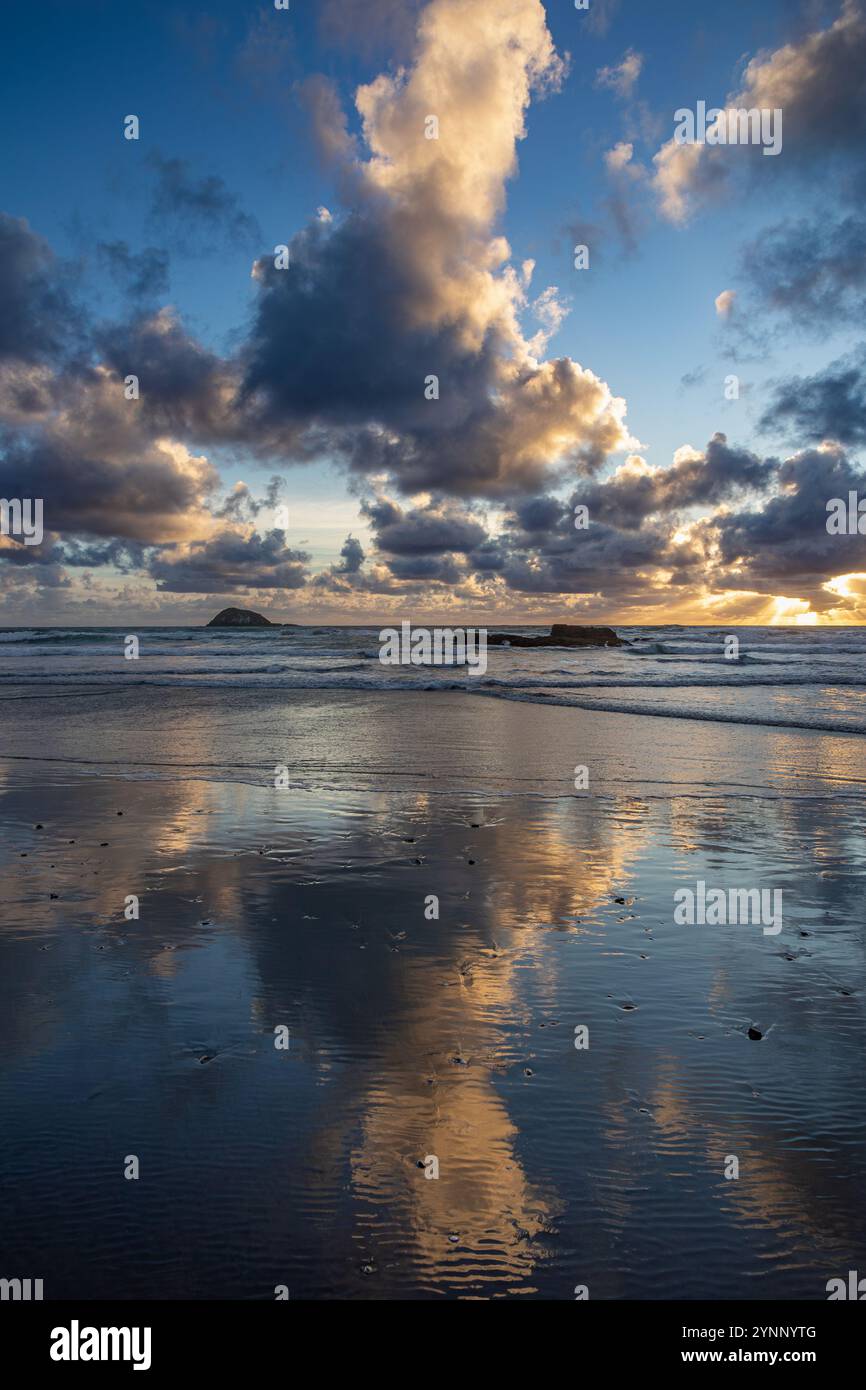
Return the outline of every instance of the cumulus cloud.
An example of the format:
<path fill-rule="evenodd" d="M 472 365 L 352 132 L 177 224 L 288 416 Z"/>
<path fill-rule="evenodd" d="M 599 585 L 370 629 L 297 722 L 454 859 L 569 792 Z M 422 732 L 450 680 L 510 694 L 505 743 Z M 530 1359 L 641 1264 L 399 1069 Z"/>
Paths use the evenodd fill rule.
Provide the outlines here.
<path fill-rule="evenodd" d="M 484 526 L 477 519 L 451 504 L 433 503 L 405 510 L 391 499 L 384 497 L 362 504 L 362 511 L 373 527 L 378 548 L 392 555 L 428 555 L 453 551 L 467 552 L 473 550 L 487 538 Z"/>
<path fill-rule="evenodd" d="M 407 61 L 357 89 L 352 126 L 326 79 L 307 81 L 301 93 L 333 173 L 336 194 L 292 240 L 288 272 L 266 258 L 255 262 L 251 324 L 230 359 L 202 345 L 165 304 L 169 258 L 157 246 L 135 254 L 123 240 L 99 243 L 100 265 L 127 296 L 126 317 L 106 324 L 87 319 L 74 299 L 75 277 L 22 220 L 0 216 L 0 495 L 44 497 L 46 537 L 38 548 L 0 538 L 0 556 L 18 595 L 36 583 L 65 594 L 74 571 L 79 592 L 98 567 L 136 574 L 162 594 L 217 595 L 289 591 L 311 604 L 331 600 L 360 615 L 383 598 L 487 606 L 517 615 L 557 594 L 575 613 L 602 603 L 645 613 L 680 591 L 693 603 L 718 590 L 812 602 L 816 611 L 839 602 L 838 575 L 866 572 L 862 540 L 826 537 L 825 501 L 865 482 L 843 446 L 866 442 L 866 349 L 812 376 L 777 384 L 763 424 L 797 434 L 796 443 L 836 440 L 779 462 L 713 437 L 703 450 L 684 445 L 665 468 L 646 462 L 625 426 L 625 403 L 585 364 L 545 355 L 568 310 L 555 285 L 533 284 L 535 263 L 515 264 L 498 226 L 531 101 L 556 87 L 564 73 L 537 0 L 433 0 L 414 20 Z M 278 468 L 328 456 L 348 468 L 370 539 L 347 535 L 337 561 L 311 579 L 311 557 L 264 520 L 281 494 L 281 476 L 260 487 L 237 480 L 227 491 L 210 454 L 234 448 Z M 863 300 L 862 218 L 854 213 L 822 223 L 805 252 L 792 222 L 771 231 L 760 266 L 746 258 L 749 284 L 778 308 L 854 322 Z M 817 78 L 856 50 L 861 7 L 850 2 L 835 25 L 748 65 L 742 92 L 789 102 L 805 124 L 804 91 L 818 101 Z M 243 241 L 253 230 L 222 180 L 194 178 L 185 163 L 156 157 L 157 212 L 176 233 Z M 629 137 L 608 151 L 609 209 L 626 244 L 636 242 L 634 198 L 648 180 Z M 724 167 L 701 146 L 694 169 L 657 159 L 655 178 L 688 208 Z M 829 131 L 852 92 L 833 78 L 808 128 Z M 598 79 L 629 102 L 640 64 L 627 57 Z M 730 317 L 736 293 L 728 288 L 715 299 L 719 317 Z M 122 381 L 132 371 L 140 379 L 140 399 L 125 400 Z M 343 8 L 330 17 L 348 31 L 362 11 Z M 590 528 L 576 532 L 575 506 L 589 507 Z M 438 139 L 425 138 L 429 116 L 438 118 Z M 397 11 L 377 5 L 386 26 Z"/>
<path fill-rule="evenodd" d="M 772 401 L 762 417 L 761 426 L 766 431 L 782 429 L 808 441 L 834 440 L 849 446 L 866 445 L 866 344 L 861 344 L 854 352 L 836 360 L 810 377 L 793 377 L 779 384 L 775 389 Z"/>
<path fill-rule="evenodd" d="M 33 362 L 60 355 L 75 344 L 83 325 L 83 315 L 75 302 L 71 287 L 73 277 L 70 268 L 58 261 L 47 242 L 30 228 L 25 219 L 0 213 L 0 360 L 14 358 L 24 362 Z"/>
<path fill-rule="evenodd" d="M 302 588 L 307 583 L 310 554 L 286 546 L 283 532 L 274 528 L 263 536 L 251 530 L 245 534 L 226 528 L 205 541 L 196 541 L 162 552 L 150 562 L 149 571 L 159 590 L 184 593 L 232 594 L 245 590 L 294 590 Z"/>
<path fill-rule="evenodd" d="M 456 0 L 433 0 L 420 16 L 413 65 L 395 74 L 382 74 L 355 94 L 366 154 L 359 153 L 329 88 L 320 82 L 306 89 L 322 141 L 336 164 L 352 211 L 330 223 L 313 222 L 293 239 L 291 275 L 262 260 L 255 271 L 260 295 L 253 330 L 245 351 L 245 391 L 266 417 L 302 429 L 323 428 L 331 449 L 358 473 L 387 471 L 405 493 L 431 488 L 466 496 L 502 496 L 539 487 L 568 470 L 597 468 L 610 452 L 633 444 L 624 425 L 625 405 L 593 372 L 568 358 L 538 360 L 549 335 L 561 323 L 562 307 L 551 288 L 532 301 L 543 316 L 543 332 L 527 340 L 519 320 L 530 305 L 526 280 L 510 265 L 508 244 L 495 231 L 531 97 L 558 85 L 563 73 L 538 0 L 481 0 L 469 7 Z M 425 399 L 425 381 L 438 377 L 439 400 Z M 424 138 L 429 115 L 439 121 L 438 139 Z"/>
<path fill-rule="evenodd" d="M 68 384 L 64 400 L 53 404 L 34 430 L 0 426 L 0 496 L 44 498 L 46 529 L 54 533 L 126 538 L 151 543 L 165 542 L 208 531 L 213 523 L 206 504 L 220 486 L 219 473 L 205 457 L 193 454 L 182 444 L 169 438 L 152 438 L 141 426 L 117 382 L 102 368 L 78 379 L 75 390 Z"/>
<path fill-rule="evenodd" d="M 760 158 L 762 176 L 773 176 L 777 165 L 787 170 L 820 169 L 825 173 L 850 154 L 861 150 L 866 136 L 866 103 L 863 98 L 863 73 L 866 62 L 866 11 L 862 0 L 846 0 L 835 22 L 773 51 L 757 55 L 747 65 L 739 89 L 726 100 L 721 110 L 756 109 L 783 110 L 784 148 L 780 159 Z M 655 155 L 653 182 L 663 215 L 675 222 L 684 222 L 696 205 L 713 197 L 724 187 L 734 166 L 750 151 L 761 154 L 759 147 L 699 143 L 681 144 L 671 137 Z"/>
<path fill-rule="evenodd" d="M 835 605 L 836 599 L 825 586 L 835 575 L 866 571 L 866 537 L 827 534 L 827 502 L 834 498 L 847 499 L 849 491 L 866 492 L 866 476 L 840 445 L 826 445 L 817 449 L 801 450 L 778 467 L 778 491 L 760 507 L 720 515 L 707 524 L 718 547 L 717 558 L 726 588 L 794 595 L 809 601 L 817 612 Z"/>

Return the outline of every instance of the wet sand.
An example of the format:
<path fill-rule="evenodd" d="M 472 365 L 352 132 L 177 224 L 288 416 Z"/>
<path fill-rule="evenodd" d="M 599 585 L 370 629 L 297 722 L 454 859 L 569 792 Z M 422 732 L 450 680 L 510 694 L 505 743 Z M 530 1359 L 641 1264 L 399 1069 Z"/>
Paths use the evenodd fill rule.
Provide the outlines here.
<path fill-rule="evenodd" d="M 826 1298 L 825 1282 L 865 1263 L 863 1075 L 865 1071 L 862 740 L 817 734 L 695 725 L 448 695 L 282 696 L 180 691 L 69 700 L 4 702 L 3 897 L 0 907 L 0 1182 L 3 1273 L 45 1279 L 45 1297 L 269 1298 L 284 1284 L 293 1298 L 570 1297 L 579 1283 L 595 1298 Z M 778 937 L 752 926 L 676 927 L 672 893 L 702 878 L 713 885 L 784 889 L 786 919 Z M 590 767 L 590 791 L 573 790 L 574 765 Z M 291 768 L 288 791 L 269 785 L 278 763 Z M 139 920 L 124 917 L 127 896 L 140 898 Z M 128 1155 L 138 1156 L 140 1178 L 123 1178 Z M 274 1047 L 276 1028 L 289 1028 L 289 1050 Z M 575 1028 L 589 1028 L 589 1048 L 575 1049 Z M 730 1155 L 739 1158 L 739 1179 L 723 1176 Z M 426 1158 L 437 1158 L 439 1178 L 425 1178 Z"/>

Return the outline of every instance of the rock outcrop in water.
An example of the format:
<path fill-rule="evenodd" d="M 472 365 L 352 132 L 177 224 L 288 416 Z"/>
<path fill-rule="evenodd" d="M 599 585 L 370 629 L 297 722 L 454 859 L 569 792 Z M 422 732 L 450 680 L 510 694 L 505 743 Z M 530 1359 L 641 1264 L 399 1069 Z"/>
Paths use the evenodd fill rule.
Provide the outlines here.
<path fill-rule="evenodd" d="M 264 616 L 252 610 L 247 610 L 229 607 L 223 610 L 210 621 L 206 626 L 231 627 L 253 627 L 272 626 L 271 622 Z"/>
<path fill-rule="evenodd" d="M 612 629 L 605 627 L 559 624 L 553 624 L 548 636 L 527 636 L 505 633 L 490 633 L 487 639 L 488 645 L 509 645 L 515 647 L 551 647 L 620 646 L 625 644 Z"/>

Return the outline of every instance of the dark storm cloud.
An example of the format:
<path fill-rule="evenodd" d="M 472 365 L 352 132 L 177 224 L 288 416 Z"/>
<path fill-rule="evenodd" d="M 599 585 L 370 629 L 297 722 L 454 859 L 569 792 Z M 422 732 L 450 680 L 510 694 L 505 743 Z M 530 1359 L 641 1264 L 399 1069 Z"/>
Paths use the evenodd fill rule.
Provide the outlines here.
<path fill-rule="evenodd" d="M 566 514 L 566 504 L 558 499 L 546 496 L 539 496 L 516 503 L 513 510 L 515 520 L 520 529 L 531 536 L 538 533 L 548 534 L 561 524 Z"/>
<path fill-rule="evenodd" d="M 64 565 L 77 568 L 95 568 L 105 565 L 110 565 L 124 573 L 131 573 L 144 567 L 147 549 L 144 545 L 126 540 L 113 540 L 103 544 L 85 544 L 78 541 L 67 541 L 58 547 L 57 555 Z"/>
<path fill-rule="evenodd" d="M 348 575 L 359 573 L 365 558 L 365 553 L 361 544 L 357 539 L 350 535 L 346 539 L 341 549 L 341 560 L 335 568 L 335 573 L 339 574 Z"/>
<path fill-rule="evenodd" d="M 388 499 L 380 499 L 375 502 L 362 504 L 362 513 L 368 517 L 374 529 L 379 550 L 388 554 L 404 556 L 472 551 L 486 539 L 486 530 L 477 520 L 452 508 L 439 508 L 432 506 L 404 511 Z"/>
<path fill-rule="evenodd" d="M 785 430 L 799 438 L 813 442 L 835 440 L 850 446 L 866 444 L 866 344 L 862 344 L 851 354 L 837 360 L 812 376 L 787 380 L 776 389 L 773 400 L 760 421 L 763 431 Z"/>
<path fill-rule="evenodd" d="M 353 214 L 337 228 L 321 223 L 312 224 L 291 241 L 291 270 L 276 270 L 270 260 L 261 260 L 256 267 L 261 287 L 252 334 L 245 350 L 245 392 L 265 394 L 268 414 L 301 426 L 314 417 L 333 426 L 354 425 L 362 427 L 356 448 L 354 435 L 343 446 L 357 471 L 378 471 L 385 458 L 395 467 L 414 447 L 366 427 L 370 420 L 380 420 L 413 433 L 418 452 L 432 451 L 448 426 L 465 423 L 492 376 L 495 343 L 489 343 L 474 357 L 457 349 L 454 329 L 407 331 L 402 303 L 414 286 L 401 273 L 399 256 L 385 227 Z M 439 401 L 425 400 L 425 379 L 447 369 Z"/>
<path fill-rule="evenodd" d="M 83 327 L 83 316 L 73 297 L 74 271 L 56 258 L 48 244 L 30 228 L 25 219 L 0 213 L 0 358 L 14 358 L 24 362 L 34 362 L 57 357 L 78 339 Z"/>
<path fill-rule="evenodd" d="M 676 567 L 695 563 L 698 557 L 686 548 L 670 546 L 668 528 L 661 526 L 632 533 L 622 532 L 600 522 L 591 522 L 588 530 L 577 532 L 564 520 L 559 531 L 531 550 L 514 549 L 501 572 L 509 588 L 522 593 L 553 593 L 621 595 L 646 589 L 642 575 L 661 566 Z"/>
<path fill-rule="evenodd" d="M 389 472 L 405 493 L 434 488 L 460 495 L 500 495 L 531 490 L 551 475 L 550 436 L 559 422 L 566 433 L 585 421 L 586 441 L 574 449 L 571 462 L 597 468 L 607 448 L 618 442 L 619 427 L 605 406 L 606 387 L 565 359 L 515 373 L 506 403 L 494 390 L 505 343 L 493 325 L 478 348 L 470 351 L 463 346 L 463 322 L 446 321 L 439 329 L 410 326 L 406 306 L 420 290 L 400 251 L 401 229 L 372 218 L 352 215 L 339 227 L 314 223 L 291 242 L 291 270 L 280 271 L 265 259 L 257 264 L 260 294 L 252 333 L 245 349 L 244 401 L 271 427 L 288 426 L 300 430 L 313 418 L 329 430 L 328 445 L 355 473 Z M 439 379 L 439 399 L 426 399 L 425 384 L 432 374 Z"/>
<path fill-rule="evenodd" d="M 149 571 L 161 591 L 192 593 L 229 593 L 249 589 L 281 589 L 296 590 L 304 587 L 308 578 L 309 553 L 286 547 L 284 532 L 274 529 L 262 536 L 255 533 L 245 536 L 233 531 L 222 532 L 210 540 L 193 543 L 175 557 L 168 549 L 150 562 Z"/>
<path fill-rule="evenodd" d="M 648 578 L 659 571 L 667 572 L 669 585 L 698 584 L 706 567 L 706 553 L 697 539 L 673 539 L 681 517 L 698 507 L 710 509 L 743 493 L 763 494 L 776 485 L 779 463 L 730 446 L 724 434 L 715 434 L 702 454 L 683 449 L 669 468 L 649 470 L 641 459 L 630 462 L 604 483 L 582 483 L 567 500 L 545 494 L 515 501 L 506 513 L 500 535 L 489 536 L 481 519 L 467 508 L 435 500 L 422 507 L 405 510 L 385 496 L 362 506 L 373 528 L 377 549 L 393 577 L 459 586 L 474 574 L 482 582 L 498 577 L 514 592 L 592 594 L 638 597 Z M 575 528 L 575 507 L 588 506 L 589 528 Z"/>
<path fill-rule="evenodd" d="M 201 514 L 203 502 L 219 486 L 219 474 L 205 459 L 180 461 L 173 453 L 147 443 L 132 433 L 123 438 L 124 420 L 107 409 L 98 422 L 89 419 L 89 411 L 99 407 L 92 401 L 83 403 L 80 415 L 33 435 L 0 428 L 0 497 L 41 497 L 44 502 L 44 524 L 47 531 L 153 542 L 180 534 Z"/>
<path fill-rule="evenodd" d="M 623 471 L 604 484 L 585 486 L 576 497 L 588 507 L 592 516 L 622 529 L 637 529 L 648 516 L 679 511 L 696 506 L 715 505 L 746 489 L 763 490 L 772 480 L 772 465 L 748 451 L 729 447 L 725 435 L 717 433 L 709 443 L 703 455 L 681 455 L 671 466 L 648 473 Z"/>
<path fill-rule="evenodd" d="M 726 570 L 726 586 L 803 594 L 811 593 L 826 580 L 836 575 L 866 570 L 866 536 L 830 535 L 827 530 L 827 502 L 838 497 L 846 501 L 850 490 L 866 496 L 866 473 L 854 465 L 842 449 L 804 450 L 779 466 L 779 490 L 761 509 L 719 516 L 709 526 L 718 538 L 720 559 Z M 731 566 L 737 566 L 738 574 L 730 574 Z"/>
<path fill-rule="evenodd" d="M 460 567 L 453 556 L 414 555 L 386 560 L 388 568 L 395 578 L 403 580 L 420 580 L 443 583 L 447 585 L 459 584 L 466 576 L 466 570 Z"/>
<path fill-rule="evenodd" d="M 703 454 L 683 451 L 668 468 L 649 470 L 642 465 L 636 468 L 624 467 L 603 483 L 586 482 L 574 494 L 570 505 L 550 496 L 540 496 L 515 505 L 509 527 L 526 544 L 533 544 L 542 537 L 574 526 L 573 506 L 577 504 L 587 506 L 591 520 L 621 531 L 638 531 L 647 519 L 655 515 L 670 515 L 698 506 L 715 505 L 747 490 L 763 491 L 772 482 L 774 465 L 746 450 L 731 448 L 724 434 L 717 433 L 711 440 Z"/>
<path fill-rule="evenodd" d="M 102 361 L 123 381 L 128 374 L 134 374 L 139 382 L 141 411 L 155 432 L 170 432 L 182 437 L 194 437 L 205 440 L 230 439 L 235 425 L 242 434 L 245 423 L 235 415 L 233 427 L 226 390 L 230 390 L 224 362 L 194 339 L 168 311 L 156 315 L 138 316 L 115 324 L 101 325 L 93 336 Z"/>

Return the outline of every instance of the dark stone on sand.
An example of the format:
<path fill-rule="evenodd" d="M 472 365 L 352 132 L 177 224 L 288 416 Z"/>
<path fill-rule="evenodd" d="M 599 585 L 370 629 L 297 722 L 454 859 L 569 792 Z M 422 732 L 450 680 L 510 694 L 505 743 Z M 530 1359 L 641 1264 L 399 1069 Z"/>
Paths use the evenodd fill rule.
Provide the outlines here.
<path fill-rule="evenodd" d="M 747 1037 L 751 1040 L 761 1040 L 763 1037 L 763 1033 L 758 1029 L 753 1026 L 749 1026 Z"/>
<path fill-rule="evenodd" d="M 517 634 L 501 633 L 488 634 L 487 645 L 501 645 L 508 644 L 514 647 L 552 647 L 620 646 L 625 644 L 610 627 L 604 627 L 562 624 L 553 624 L 549 636 L 537 636 L 529 637 Z"/>
<path fill-rule="evenodd" d="M 225 608 L 212 619 L 206 626 L 233 627 L 273 626 L 266 617 L 254 611 L 235 608 Z"/>

